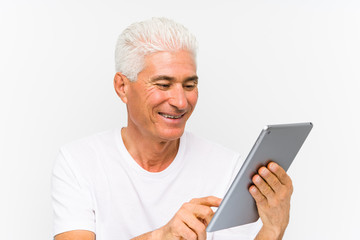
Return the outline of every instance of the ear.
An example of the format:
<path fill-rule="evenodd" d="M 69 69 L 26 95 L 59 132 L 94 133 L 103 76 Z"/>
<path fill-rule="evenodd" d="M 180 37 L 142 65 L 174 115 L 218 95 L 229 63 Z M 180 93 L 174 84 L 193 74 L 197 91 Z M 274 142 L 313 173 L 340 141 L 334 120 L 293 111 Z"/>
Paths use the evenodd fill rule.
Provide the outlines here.
<path fill-rule="evenodd" d="M 130 82 L 126 76 L 119 72 L 117 72 L 114 77 L 114 88 L 117 94 L 120 98 L 126 105 L 127 102 L 127 95 L 128 87 Z"/>

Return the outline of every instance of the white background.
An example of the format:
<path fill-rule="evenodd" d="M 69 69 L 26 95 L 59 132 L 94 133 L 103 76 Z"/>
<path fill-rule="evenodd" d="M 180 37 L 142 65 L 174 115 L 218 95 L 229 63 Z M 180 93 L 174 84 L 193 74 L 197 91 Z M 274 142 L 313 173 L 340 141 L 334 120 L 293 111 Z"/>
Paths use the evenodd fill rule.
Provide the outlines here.
<path fill-rule="evenodd" d="M 200 97 L 197 108 L 188 125 L 188 129 L 240 152 L 246 156 L 264 124 L 312 121 L 315 127 L 289 170 L 295 189 L 292 200 L 291 221 L 284 239 L 359 239 L 358 230 L 360 212 L 359 165 L 360 41 L 360 1 L 303 0 L 293 1 L 183 1 L 68 1 L 0 1 L 0 126 L 0 238 L 6 240 L 43 240 L 51 238 L 52 224 L 52 212 L 50 200 L 50 180 L 52 165 L 60 146 L 68 142 L 100 131 L 122 126 L 126 123 L 126 109 L 117 97 L 112 86 L 114 71 L 113 51 L 117 36 L 130 23 L 156 16 L 166 16 L 184 24 L 197 36 L 200 46 L 198 61 Z"/>

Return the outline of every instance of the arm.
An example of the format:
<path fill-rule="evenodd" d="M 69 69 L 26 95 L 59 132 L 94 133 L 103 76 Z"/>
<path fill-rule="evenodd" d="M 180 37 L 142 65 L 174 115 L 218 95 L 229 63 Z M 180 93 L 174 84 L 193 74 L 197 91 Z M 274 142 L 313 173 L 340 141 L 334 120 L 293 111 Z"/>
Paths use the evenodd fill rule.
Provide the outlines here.
<path fill-rule="evenodd" d="M 95 231 L 95 219 L 93 205 L 91 199 L 90 189 L 86 183 L 78 170 L 69 159 L 71 159 L 67 151 L 61 150 L 59 155 L 54 165 L 52 176 L 52 202 L 54 213 L 54 226 L 55 240 L 95 240 L 95 234 L 92 232 Z M 72 225 L 72 228 L 67 227 Z"/>
<path fill-rule="evenodd" d="M 282 239 L 284 233 L 289 221 L 290 203 L 290 199 L 293 191 L 293 187 L 291 179 L 286 173 L 285 170 L 275 163 L 271 162 L 267 167 L 261 167 L 258 172 L 253 178 L 254 185 L 250 187 L 250 193 L 255 199 L 260 217 L 263 223 L 263 226 L 256 237 L 255 240 Z"/>
<path fill-rule="evenodd" d="M 54 239 L 57 240 L 95 240 L 95 235 L 93 232 L 84 230 L 73 230 L 75 231 L 70 231 L 66 232 L 56 235 Z"/>
<path fill-rule="evenodd" d="M 206 240 L 206 227 L 209 223 L 214 214 L 211 207 L 217 207 L 220 205 L 221 199 L 211 196 L 208 197 L 193 199 L 189 202 L 182 205 L 182 206 L 171 220 L 164 226 L 152 232 L 150 232 L 134 238 L 131 240 L 146 240 L 157 239 L 178 240 L 182 239 L 195 240 Z"/>
<path fill-rule="evenodd" d="M 211 196 L 197 199 L 193 199 L 189 202 L 184 204 L 170 221 L 165 226 L 153 231 L 134 238 L 131 240 L 157 240 L 161 239 L 174 240 L 186 239 L 193 240 L 206 240 L 206 227 L 210 221 L 214 214 L 211 207 L 217 207 L 220 205 L 221 199 Z M 95 240 L 95 235 L 92 231 L 79 230 L 75 230 L 59 234 L 55 236 L 55 240 Z"/>

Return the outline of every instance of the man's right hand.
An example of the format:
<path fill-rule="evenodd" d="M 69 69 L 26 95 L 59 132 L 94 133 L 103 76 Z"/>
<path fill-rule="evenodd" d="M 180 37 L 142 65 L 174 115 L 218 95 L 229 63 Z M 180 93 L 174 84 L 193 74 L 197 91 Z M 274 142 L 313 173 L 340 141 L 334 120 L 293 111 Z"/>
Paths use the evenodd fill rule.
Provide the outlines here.
<path fill-rule="evenodd" d="M 164 226 L 152 232 L 138 237 L 133 239 L 155 239 L 178 240 L 182 239 L 191 240 L 206 240 L 206 228 L 212 218 L 214 213 L 211 207 L 218 207 L 220 204 L 222 199 L 212 196 L 206 197 L 193 199 L 189 202 L 183 204 L 182 206 L 171 220 Z M 151 237 L 147 235 L 151 233 Z"/>
<path fill-rule="evenodd" d="M 193 199 L 190 202 L 184 203 L 172 219 L 164 226 L 152 232 L 150 232 L 132 239 L 135 240 L 156 239 L 177 240 L 185 239 L 188 240 L 206 240 L 206 228 L 214 214 L 211 207 L 218 207 L 220 204 L 222 199 L 212 196 Z M 75 230 L 60 234 L 55 237 L 55 240 L 95 240 L 95 233 L 88 231 Z"/>

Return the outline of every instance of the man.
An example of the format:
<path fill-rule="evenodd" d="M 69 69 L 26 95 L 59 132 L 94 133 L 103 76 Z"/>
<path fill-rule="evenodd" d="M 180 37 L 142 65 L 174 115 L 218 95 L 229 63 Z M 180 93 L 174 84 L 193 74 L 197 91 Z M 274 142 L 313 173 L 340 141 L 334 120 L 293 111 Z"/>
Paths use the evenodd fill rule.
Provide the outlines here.
<path fill-rule="evenodd" d="M 289 220 L 290 199 L 292 192 L 292 181 L 282 168 L 274 163 L 259 169 L 259 173 L 253 177 L 254 184 L 249 190 L 256 201 L 260 217 L 262 222 L 207 234 L 205 229 L 214 214 L 211 207 L 218 207 L 226 191 L 241 165 L 238 154 L 184 131 L 186 123 L 195 108 L 198 96 L 198 78 L 196 72 L 196 40 L 183 26 L 165 18 L 153 18 L 153 19 L 131 25 L 119 37 L 116 49 L 116 73 L 114 79 L 115 91 L 127 107 L 128 123 L 126 127 L 98 134 L 69 144 L 62 148 L 54 168 L 53 177 L 53 201 L 55 217 L 55 240 L 94 240 L 96 235 L 96 240 L 135 239 L 222 239 L 254 239 L 256 234 L 256 239 L 281 239 Z"/>

